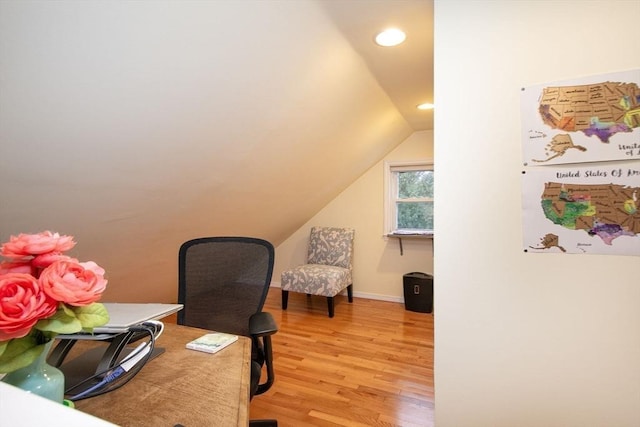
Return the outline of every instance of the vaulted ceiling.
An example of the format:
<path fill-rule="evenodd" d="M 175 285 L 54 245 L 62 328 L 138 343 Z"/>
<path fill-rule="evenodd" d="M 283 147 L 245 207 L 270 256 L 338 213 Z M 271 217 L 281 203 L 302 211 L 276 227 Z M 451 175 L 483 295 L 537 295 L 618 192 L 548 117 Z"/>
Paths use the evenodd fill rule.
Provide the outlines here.
<path fill-rule="evenodd" d="M 419 111 L 416 106 L 424 102 L 432 103 L 434 98 L 433 89 L 433 0 L 388 0 L 344 1 L 322 0 L 321 3 L 356 52 L 362 56 L 371 72 L 388 95 L 398 110 L 414 130 L 433 130 L 433 111 Z M 387 28 L 400 28 L 408 35 L 406 41 L 399 46 L 391 47 L 381 47 L 373 42 L 376 33 Z"/>
<path fill-rule="evenodd" d="M 246 1 L 84 2 L 62 1 L 0 2 L 0 237 L 5 240 L 10 234 L 50 229 L 74 234 L 86 252 L 94 254 L 112 271 L 111 277 L 144 278 L 169 272 L 165 260 L 175 258 L 177 244 L 192 237 L 220 234 L 256 235 L 278 244 L 410 134 L 433 126 L 431 112 L 416 113 L 415 104 L 432 101 L 432 2 L 419 0 L 323 1 Z M 375 31 L 390 25 L 407 27 L 407 42 L 395 51 L 372 44 Z M 136 267 L 131 258 L 150 257 Z"/>

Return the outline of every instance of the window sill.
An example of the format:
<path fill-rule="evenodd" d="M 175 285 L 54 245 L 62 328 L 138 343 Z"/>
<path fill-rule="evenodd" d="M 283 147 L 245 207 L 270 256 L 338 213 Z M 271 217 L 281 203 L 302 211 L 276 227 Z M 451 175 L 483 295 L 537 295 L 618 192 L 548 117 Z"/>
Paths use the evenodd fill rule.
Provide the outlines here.
<path fill-rule="evenodd" d="M 403 247 L 402 240 L 405 239 L 431 240 L 433 246 L 434 232 L 414 233 L 402 233 L 394 232 L 386 234 L 386 237 L 393 238 L 397 238 L 399 242 L 400 251 L 400 255 L 403 256 Z"/>

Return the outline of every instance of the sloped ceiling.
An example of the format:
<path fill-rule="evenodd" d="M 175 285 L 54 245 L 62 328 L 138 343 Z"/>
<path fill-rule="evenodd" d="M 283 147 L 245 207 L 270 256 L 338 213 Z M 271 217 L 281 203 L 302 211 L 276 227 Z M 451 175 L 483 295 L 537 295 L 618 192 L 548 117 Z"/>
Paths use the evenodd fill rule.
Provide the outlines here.
<path fill-rule="evenodd" d="M 76 236 L 75 257 L 95 260 L 107 270 L 110 282 L 108 294 L 128 301 L 170 301 L 175 298 L 177 246 L 187 239 L 209 235 L 254 235 L 278 244 L 416 129 L 399 111 L 397 98 L 392 98 L 375 75 L 375 68 L 349 40 L 345 26 L 346 18 L 326 5 L 339 2 L 299 1 L 193 1 L 129 2 L 26 1 L 0 2 L 0 237 L 48 229 Z M 149 284 L 156 284 L 156 294 L 148 295 Z"/>
<path fill-rule="evenodd" d="M 389 0 L 343 1 L 325 0 L 321 3 L 351 45 L 364 59 L 369 69 L 390 98 L 398 110 L 415 131 L 433 129 L 433 111 L 419 111 L 416 106 L 423 103 L 432 103 L 434 99 L 433 86 L 433 0 Z M 401 45 L 393 47 L 381 47 L 372 42 L 376 33 L 386 28 L 401 28 L 407 35 L 407 39 Z"/>

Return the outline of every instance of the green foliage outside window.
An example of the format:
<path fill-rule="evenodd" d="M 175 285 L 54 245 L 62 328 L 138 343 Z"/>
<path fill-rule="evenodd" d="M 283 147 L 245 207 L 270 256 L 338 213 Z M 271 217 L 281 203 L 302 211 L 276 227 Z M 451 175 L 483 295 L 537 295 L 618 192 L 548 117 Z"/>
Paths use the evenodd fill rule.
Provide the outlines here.
<path fill-rule="evenodd" d="M 406 171 L 398 173 L 398 182 L 399 186 L 398 193 L 400 199 L 425 197 L 433 198 L 433 189 L 434 183 L 433 172 L 431 171 L 421 170 L 423 171 Z"/>
<path fill-rule="evenodd" d="M 398 198 L 396 202 L 397 210 L 397 229 L 404 230 L 408 229 L 427 230 L 434 230 L 433 201 L 434 179 L 433 170 L 420 170 L 418 171 L 406 171 L 398 172 Z"/>

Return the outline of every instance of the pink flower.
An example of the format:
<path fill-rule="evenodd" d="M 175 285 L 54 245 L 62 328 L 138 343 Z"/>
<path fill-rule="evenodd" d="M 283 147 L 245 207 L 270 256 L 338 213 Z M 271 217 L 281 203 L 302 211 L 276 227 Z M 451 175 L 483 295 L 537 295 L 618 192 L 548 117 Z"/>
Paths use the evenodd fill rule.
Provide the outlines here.
<path fill-rule="evenodd" d="M 49 231 L 45 231 L 37 234 L 20 234 L 17 236 L 11 236 L 9 242 L 4 243 L 0 249 L 0 254 L 9 258 L 20 258 L 52 252 L 61 252 L 66 251 L 74 247 L 75 243 L 72 236 L 61 236 L 57 233 L 53 233 Z"/>
<path fill-rule="evenodd" d="M 11 273 L 15 273 L 32 274 L 32 265 L 28 262 L 17 261 L 15 262 L 0 262 L 0 275 Z"/>
<path fill-rule="evenodd" d="M 38 255 L 31 261 L 31 265 L 35 268 L 43 269 L 47 267 L 54 262 L 60 260 L 66 260 L 71 261 L 78 262 L 78 260 L 62 254 L 58 252 L 45 253 L 47 254 Z"/>
<path fill-rule="evenodd" d="M 55 313 L 57 308 L 57 302 L 45 294 L 37 280 L 29 274 L 15 273 L 9 273 L 0 276 L 0 341 L 23 337 L 27 335 L 39 319 L 45 318 Z"/>
<path fill-rule="evenodd" d="M 42 286 L 45 293 L 55 300 L 60 301 L 73 306 L 85 306 L 90 304 L 99 300 L 107 285 L 107 281 L 104 277 L 105 270 L 92 261 L 80 263 L 73 260 L 59 260 L 54 262 L 42 271 L 39 281 Z"/>

